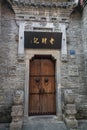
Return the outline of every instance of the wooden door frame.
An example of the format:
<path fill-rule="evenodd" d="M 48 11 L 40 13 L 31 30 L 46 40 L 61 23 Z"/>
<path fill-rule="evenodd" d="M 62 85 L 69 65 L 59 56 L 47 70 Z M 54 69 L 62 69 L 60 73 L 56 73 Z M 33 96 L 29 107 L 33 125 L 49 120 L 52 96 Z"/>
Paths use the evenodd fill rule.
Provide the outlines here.
<path fill-rule="evenodd" d="M 24 111 L 24 115 L 25 119 L 24 117 L 25 120 L 29 118 L 28 112 L 29 110 L 28 106 L 29 100 L 29 77 L 30 61 L 32 58 L 33 57 L 36 55 L 50 55 L 56 60 L 55 69 L 55 74 L 56 78 L 55 76 L 56 83 L 56 87 L 55 85 L 56 91 L 56 115 L 60 121 L 62 118 L 62 114 L 61 99 L 61 78 L 60 65 L 61 67 L 60 63 L 61 59 L 60 61 L 60 51 L 56 50 L 38 50 L 40 51 L 36 50 L 26 50 L 25 54 L 26 52 L 25 63 L 26 61 L 25 75 L 25 99 L 24 106 L 25 104 Z"/>

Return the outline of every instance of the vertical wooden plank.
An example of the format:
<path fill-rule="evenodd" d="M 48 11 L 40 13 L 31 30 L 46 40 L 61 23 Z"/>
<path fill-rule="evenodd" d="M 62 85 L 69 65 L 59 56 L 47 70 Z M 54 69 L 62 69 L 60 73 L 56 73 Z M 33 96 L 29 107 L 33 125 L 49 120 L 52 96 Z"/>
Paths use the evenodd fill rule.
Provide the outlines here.
<path fill-rule="evenodd" d="M 41 64 L 39 59 L 33 59 L 35 60 L 31 60 L 30 65 L 30 76 L 34 76 L 32 75 L 39 76 L 41 71 L 40 69 L 40 66 Z"/>
<path fill-rule="evenodd" d="M 40 109 L 39 93 L 40 81 L 37 79 L 41 78 L 39 77 L 40 73 L 40 60 L 36 59 L 34 61 L 33 59 L 30 63 L 30 76 L 29 91 L 29 115 L 37 115 L 39 113 Z"/>
<path fill-rule="evenodd" d="M 38 79 L 40 80 L 40 77 L 37 77 L 33 76 L 35 77 L 30 77 L 30 84 L 29 93 L 31 94 L 35 93 L 39 93 L 40 81 L 39 82 L 35 81 Z"/>
<path fill-rule="evenodd" d="M 55 74 L 55 70 L 54 63 L 52 60 L 48 59 L 42 59 L 41 62 L 41 75 L 54 75 Z"/>
<path fill-rule="evenodd" d="M 43 114 L 48 114 L 55 113 L 56 112 L 56 108 L 55 95 L 55 66 L 53 61 L 48 59 L 43 59 L 45 60 L 41 60 L 41 69 L 42 81 L 41 79 L 42 83 L 43 93 L 41 97 L 40 95 L 41 105 L 41 109 Z"/>
<path fill-rule="evenodd" d="M 35 95 L 30 95 L 29 100 L 29 115 L 34 115 L 39 113 L 40 106 L 39 102 L 40 104 L 39 99 L 39 95 L 37 94 L 33 94 Z"/>

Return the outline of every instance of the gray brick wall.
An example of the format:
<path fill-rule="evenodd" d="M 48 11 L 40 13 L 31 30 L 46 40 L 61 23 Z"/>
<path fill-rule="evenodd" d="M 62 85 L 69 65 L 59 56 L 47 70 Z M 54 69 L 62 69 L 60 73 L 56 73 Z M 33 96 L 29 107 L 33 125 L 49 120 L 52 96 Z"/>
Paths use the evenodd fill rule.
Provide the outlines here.
<path fill-rule="evenodd" d="M 82 18 L 82 38 L 83 48 L 84 60 L 83 64 L 84 62 L 84 74 L 83 79 L 84 83 L 83 92 L 84 95 L 87 95 L 87 7 L 86 5 L 83 11 Z"/>
<path fill-rule="evenodd" d="M 1 34 L 1 1 L 0 3 L 0 36 Z"/>
<path fill-rule="evenodd" d="M 65 88 L 69 88 L 76 89 L 76 90 L 80 88 L 82 88 L 83 84 L 82 78 L 83 66 L 83 50 L 82 37 L 81 30 L 82 32 L 81 25 L 81 16 L 78 12 L 76 13 L 71 15 L 69 27 L 67 30 L 67 37 L 68 53 L 68 62 L 62 63 L 62 67 L 61 72 L 62 70 L 61 74 L 62 72 L 62 84 Z M 71 72 L 71 68 L 73 72 L 75 69 L 76 68 L 77 69 L 76 72 L 77 70 L 76 74 L 70 74 Z M 76 53 L 73 55 L 69 52 L 73 51 Z"/>
<path fill-rule="evenodd" d="M 82 77 L 82 81 L 83 85 L 82 86 L 79 90 L 79 95 L 81 92 L 80 99 L 80 103 L 78 105 L 78 116 L 80 113 L 80 117 L 79 115 L 80 119 L 81 117 L 85 119 L 86 118 L 87 120 L 87 6 L 85 6 L 85 7 L 82 14 L 82 38 L 83 50 L 83 54 L 84 58 L 83 56 L 82 67 L 82 74 L 81 72 Z"/>
<path fill-rule="evenodd" d="M 15 91 L 16 90 L 20 88 L 21 89 L 23 89 L 24 85 L 24 67 L 25 69 L 24 63 L 18 63 L 17 58 L 17 51 L 18 41 L 17 43 L 16 38 L 18 34 L 18 28 L 14 19 L 15 16 L 12 10 L 9 9 L 7 4 L 2 3 L 1 16 L 1 23 L 2 31 L 1 29 L 2 41 L 0 43 L 0 115 L 1 113 L 0 119 L 1 123 L 2 121 L 6 122 L 10 120 L 10 117 L 8 116 L 9 114 L 10 115 L 10 107 L 13 102 L 13 98 Z M 7 116 L 6 118 L 6 114 Z"/>
<path fill-rule="evenodd" d="M 87 21 L 86 17 L 87 12 L 86 11 L 83 17 L 82 16 L 77 10 L 76 12 L 71 15 L 70 20 L 69 28 L 67 30 L 67 38 L 68 42 L 67 40 L 68 48 L 68 62 L 62 63 L 61 73 L 62 77 L 61 82 L 62 80 L 62 86 L 64 86 L 64 89 L 68 88 L 73 90 L 75 94 L 76 98 L 77 112 L 78 112 L 77 114 L 77 118 L 87 118 L 86 102 L 87 96 L 86 97 L 87 92 L 87 88 L 86 86 L 87 80 L 85 76 L 85 69 L 84 52 L 84 41 L 83 37 L 84 33 L 84 30 L 87 30 L 87 29 L 83 22 L 85 18 L 86 21 L 85 22 Z M 70 50 L 74 50 L 75 51 L 75 55 L 70 54 Z M 87 33 L 87 32 L 86 32 L 85 37 Z"/>

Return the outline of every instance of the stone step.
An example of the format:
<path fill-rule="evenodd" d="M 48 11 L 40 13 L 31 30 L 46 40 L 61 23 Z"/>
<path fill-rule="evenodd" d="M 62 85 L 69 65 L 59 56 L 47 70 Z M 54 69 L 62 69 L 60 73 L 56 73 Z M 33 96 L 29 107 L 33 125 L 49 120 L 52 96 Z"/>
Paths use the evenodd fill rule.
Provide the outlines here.
<path fill-rule="evenodd" d="M 64 123 L 65 122 L 58 122 L 60 121 L 55 122 L 57 121 L 51 121 L 53 122 L 49 121 L 45 122 L 47 121 L 43 122 L 42 120 L 40 124 L 40 120 L 38 121 L 34 122 L 36 121 L 30 121 L 30 123 L 29 124 L 25 123 L 24 122 L 23 129 L 21 130 L 75 130 L 73 129 L 67 129 Z M 87 130 L 87 120 L 82 120 L 78 121 L 78 129 L 76 130 Z M 10 130 L 9 126 L 10 124 L 5 123 L 1 124 L 3 123 L 0 123 L 0 130 Z"/>
<path fill-rule="evenodd" d="M 38 117 L 30 119 L 29 119 L 27 123 L 26 121 L 23 125 L 23 129 L 21 130 L 87 130 L 87 120 L 79 120 L 78 123 L 78 128 L 76 129 L 71 129 L 67 128 L 64 122 L 62 121 L 57 121 L 59 120 L 52 118 L 53 119 L 46 118 L 48 117 L 44 118 L 36 118 Z"/>
<path fill-rule="evenodd" d="M 23 128 L 22 130 L 68 130 L 65 125 L 64 122 L 60 121 L 59 121 L 56 119 L 51 118 L 53 119 L 50 118 L 50 119 L 46 117 L 47 118 L 36 118 L 38 117 L 31 119 L 26 123 L 24 123 Z"/>
<path fill-rule="evenodd" d="M 22 130 L 68 130 L 65 125 L 64 123 L 52 123 L 48 122 L 50 123 L 42 122 L 38 122 L 40 123 L 34 123 L 26 124 L 24 125 Z"/>

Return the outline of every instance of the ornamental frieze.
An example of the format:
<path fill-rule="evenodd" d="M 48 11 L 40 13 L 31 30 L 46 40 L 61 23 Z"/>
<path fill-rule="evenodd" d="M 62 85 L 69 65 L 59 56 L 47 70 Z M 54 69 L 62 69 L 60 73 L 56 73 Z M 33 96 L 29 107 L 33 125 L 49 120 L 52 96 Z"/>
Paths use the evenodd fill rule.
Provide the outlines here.
<path fill-rule="evenodd" d="M 48 7 L 53 8 L 51 7 L 55 8 L 57 7 L 58 8 L 68 8 L 72 6 L 77 6 L 79 1 L 80 0 L 7 0 L 10 4 L 14 6 L 14 5 L 21 6 L 28 6 L 41 7 Z"/>

